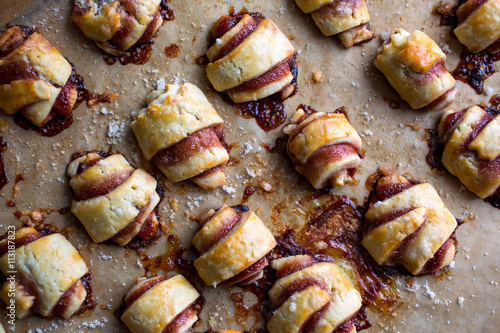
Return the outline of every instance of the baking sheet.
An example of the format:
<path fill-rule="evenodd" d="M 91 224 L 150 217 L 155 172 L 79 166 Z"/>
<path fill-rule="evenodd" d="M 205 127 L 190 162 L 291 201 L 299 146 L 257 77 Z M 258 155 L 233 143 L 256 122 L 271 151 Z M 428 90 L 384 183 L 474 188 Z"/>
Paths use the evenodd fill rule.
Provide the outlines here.
<path fill-rule="evenodd" d="M 358 176 L 359 185 L 333 189 L 334 193 L 349 196 L 361 203 L 368 193 L 364 186 L 366 178 L 382 165 L 391 165 L 400 173 L 409 173 L 434 185 L 453 214 L 466 222 L 456 233 L 459 243 L 452 274 L 439 281 L 431 276 L 417 277 L 411 287 L 403 277 L 398 280 L 403 303 L 394 317 L 367 310 L 373 326 L 364 332 L 397 332 L 496 332 L 500 323 L 499 271 L 500 251 L 496 241 L 500 233 L 499 211 L 466 190 L 456 178 L 446 173 L 439 175 L 427 166 L 425 159 L 428 149 L 424 137 L 426 128 L 434 128 L 441 112 L 413 111 L 398 97 L 372 62 L 381 43 L 380 37 L 366 44 L 345 50 L 337 37 L 323 37 L 308 14 L 303 14 L 292 0 L 248 1 L 175 1 L 170 4 L 176 14 L 176 19 L 163 25 L 154 41 L 154 50 L 149 62 L 141 66 L 116 64 L 110 67 L 103 61 L 101 51 L 81 33 L 71 19 L 72 1 L 55 1 L 1 0 L 0 25 L 8 23 L 33 25 L 70 60 L 85 79 L 90 90 L 119 92 L 117 102 L 89 108 L 82 104 L 74 113 L 74 123 L 69 129 L 52 138 L 39 136 L 33 131 L 26 131 L 15 125 L 11 116 L 0 114 L 1 134 L 10 145 L 4 156 L 10 182 L 0 193 L 0 231 L 6 230 L 8 225 L 22 225 L 13 213 L 17 210 L 23 212 L 23 220 L 39 220 L 63 230 L 88 262 L 92 272 L 93 294 L 98 304 L 92 315 L 64 320 L 60 318 L 45 319 L 36 315 L 16 322 L 15 332 L 34 330 L 69 332 L 128 332 L 125 327 L 114 314 L 124 295 L 137 278 L 145 274 L 137 252 L 110 244 L 93 244 L 74 216 L 49 211 L 71 206 L 71 194 L 65 172 L 71 154 L 79 150 L 108 149 L 124 154 L 135 166 L 147 166 L 134 138 L 130 125 L 133 114 L 144 107 L 147 94 L 156 87 L 158 80 L 164 77 L 166 82 L 191 82 L 200 87 L 225 120 L 226 142 L 240 144 L 230 152 L 241 160 L 240 165 L 226 168 L 227 186 L 211 192 L 204 191 L 187 181 L 179 184 L 166 184 L 169 189 L 160 210 L 168 231 L 187 247 L 199 225 L 186 217 L 198 214 L 207 208 L 239 204 L 245 187 L 266 180 L 275 190 L 267 196 L 256 192 L 247 203 L 278 236 L 285 224 L 300 228 L 304 223 L 304 216 L 293 211 L 293 201 L 311 194 L 313 189 L 293 168 L 290 161 L 280 154 L 269 154 L 261 147 L 262 143 L 274 143 L 276 138 L 282 135 L 279 129 L 265 134 L 252 119 L 244 119 L 211 88 L 203 69 L 193 62 L 206 51 L 209 29 L 220 16 L 228 13 L 230 6 L 259 12 L 272 19 L 291 40 L 297 51 L 299 92 L 285 102 L 289 118 L 299 104 L 307 104 L 321 111 L 332 111 L 341 105 L 348 108 L 351 122 L 361 135 L 366 153 Z M 448 55 L 447 69 L 455 69 L 462 46 L 449 33 L 450 27 L 439 27 L 439 18 L 430 14 L 437 1 L 368 0 L 372 30 L 379 35 L 396 27 L 422 30 L 437 41 Z M 204 287 L 205 306 L 194 331 L 229 328 L 253 330 L 260 325 L 253 319 L 236 321 L 229 291 L 223 288 Z M 490 96 L 477 94 L 469 87 L 457 81 L 457 98 L 452 107 L 458 109 L 489 100 Z M 173 246 L 165 235 L 146 251 L 149 256 L 159 256 Z M 277 221 L 271 217 L 273 207 L 288 199 L 292 204 Z M 495 74 L 485 82 L 486 90 L 500 93 L 500 74 Z M 181 47 L 180 55 L 174 59 L 167 58 L 162 50 L 173 42 Z M 383 97 L 401 101 L 401 108 L 396 110 L 390 108 Z M 312 74 L 316 69 L 324 73 L 323 83 L 313 83 Z M 15 185 L 16 174 L 21 174 L 25 180 Z M 7 207 L 6 200 L 14 200 L 17 207 Z M 251 304 L 256 300 L 247 294 L 244 299 Z M 5 324 L 6 316 L 1 316 L 0 321 Z"/>

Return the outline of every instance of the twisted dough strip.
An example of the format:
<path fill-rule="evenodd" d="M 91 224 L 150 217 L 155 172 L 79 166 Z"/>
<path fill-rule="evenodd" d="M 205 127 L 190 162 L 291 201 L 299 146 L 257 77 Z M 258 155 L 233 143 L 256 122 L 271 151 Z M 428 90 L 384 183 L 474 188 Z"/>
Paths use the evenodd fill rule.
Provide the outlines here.
<path fill-rule="evenodd" d="M 141 278 L 137 280 L 135 285 L 131 288 L 125 297 L 125 302 L 127 306 L 121 318 L 128 328 L 134 333 L 187 333 L 198 318 L 192 308 L 193 303 L 197 300 L 200 295 L 196 289 L 181 275 L 177 275 L 167 280 L 164 276 L 148 278 Z"/>
<path fill-rule="evenodd" d="M 458 39 L 472 52 L 476 53 L 486 49 L 492 53 L 500 52 L 500 0 L 469 0 L 461 5 L 457 11 L 457 15 L 459 23 L 454 32 Z"/>
<path fill-rule="evenodd" d="M 72 67 L 68 61 L 64 58 L 52 44 L 38 33 L 25 28 L 15 26 L 3 32 L 0 36 L 0 108 L 11 115 L 19 112 L 35 125 L 41 127 L 51 120 L 58 114 L 65 116 L 70 114 L 78 96 L 76 87 L 71 77 Z"/>
<path fill-rule="evenodd" d="M 156 191 L 157 181 L 143 169 L 134 169 L 121 154 L 117 154 L 106 157 L 102 156 L 94 151 L 72 161 L 69 165 L 67 171 L 74 194 L 71 210 L 84 226 L 94 242 L 99 243 L 111 238 L 121 246 L 128 244 L 135 236 L 146 242 L 155 237 L 159 224 L 157 220 L 155 209 L 160 200 L 159 196 Z"/>
<path fill-rule="evenodd" d="M 354 182 L 354 176 L 359 167 L 362 142 L 360 137 L 343 114 L 333 113 L 315 112 L 308 114 L 303 109 L 299 108 L 291 120 L 290 124 L 284 129 L 285 133 L 290 135 L 287 146 L 287 152 L 294 163 L 297 171 L 304 175 L 315 188 L 319 189 L 327 186 L 341 186 Z"/>
<path fill-rule="evenodd" d="M 311 13 L 313 19 L 321 31 L 326 36 L 336 35 L 338 34 L 343 44 L 346 48 L 350 48 L 359 43 L 370 40 L 375 36 L 370 30 L 369 22 L 370 18 L 366 4 L 366 0 L 296 0 L 297 5 L 305 13 Z"/>
<path fill-rule="evenodd" d="M 489 196 L 500 197 L 500 114 L 491 114 L 475 105 L 459 112 L 449 110 L 443 114 L 438 129 L 439 135 L 444 146 L 444 152 L 442 158 L 442 163 L 453 175 L 457 176 L 466 187 L 483 199 Z"/>
<path fill-rule="evenodd" d="M 258 100 L 281 91 L 281 99 L 289 97 L 294 91 L 295 87 L 292 82 L 294 78 L 291 70 L 294 52 L 294 48 L 287 38 L 269 18 L 265 18 L 258 14 L 240 14 L 229 16 L 222 16 L 211 30 L 215 43 L 208 49 L 206 54 L 210 62 L 206 68 L 207 75 L 215 90 L 227 93 L 234 102 L 239 103 Z"/>
<path fill-rule="evenodd" d="M 61 234 L 52 234 L 45 236 L 31 227 L 25 227 L 15 230 L 15 260 L 7 253 L 12 243 L 6 238 L 0 241 L 0 269 L 6 278 L 12 275 L 8 272 L 15 271 L 15 290 L 16 318 L 23 318 L 35 312 L 47 317 L 60 315 L 67 319 L 73 315 L 80 307 L 87 295 L 86 291 L 81 279 L 88 271 L 86 264 L 71 243 Z M 10 283 L 8 279 L 0 288 L 0 297 L 6 304 L 10 304 Z"/>
<path fill-rule="evenodd" d="M 395 33 L 385 42 L 383 49 L 374 62 L 377 68 L 384 74 L 391 85 L 403 99 L 407 101 L 413 109 L 427 108 L 429 110 L 436 110 L 444 108 L 452 103 L 456 93 L 454 89 L 455 80 L 444 66 L 446 56 L 435 42 L 425 34 L 417 30 L 410 34 L 403 29 L 396 29 Z"/>
<path fill-rule="evenodd" d="M 137 117 L 131 124 L 139 144 L 146 158 L 153 161 L 156 165 L 172 183 L 190 179 L 204 189 L 212 189 L 225 184 L 224 167 L 230 157 L 218 138 L 222 135 L 223 120 L 219 116 L 200 89 L 190 83 L 186 83 L 181 87 L 175 84 L 168 84 L 164 92 L 155 91 L 148 96 L 148 107 L 142 110 Z"/>
<path fill-rule="evenodd" d="M 397 175 L 391 175 L 381 178 L 378 182 L 375 194 L 365 215 L 365 231 L 363 235 L 362 243 L 379 265 L 394 266 L 402 265 L 414 275 L 424 274 L 438 270 L 447 265 L 453 260 L 455 253 L 455 247 L 450 238 L 457 225 L 456 220 L 441 200 L 435 189 L 428 183 L 413 185 L 405 177 Z"/>
<path fill-rule="evenodd" d="M 202 228 L 195 236 L 192 242 L 195 247 L 202 255 L 193 262 L 200 276 L 206 284 L 215 286 L 223 281 L 225 285 L 232 285 L 237 283 L 248 284 L 259 279 L 263 276 L 263 269 L 269 264 L 265 257 L 276 245 L 276 241 L 271 233 L 259 218 L 253 211 L 241 212 L 225 205 L 216 211 L 210 210 L 201 218 Z"/>
<path fill-rule="evenodd" d="M 159 8 L 161 0 L 117 0 L 113 1 L 105 0 L 75 0 L 72 15 L 73 20 L 80 28 L 87 38 L 94 40 L 98 46 L 106 52 L 113 55 L 118 56 L 122 55 L 125 51 L 134 45 L 144 43 L 150 40 L 163 22 Z"/>
<path fill-rule="evenodd" d="M 329 257 L 319 256 L 300 255 L 274 260 L 270 265 L 277 270 L 277 279 L 269 291 L 269 297 L 276 310 L 266 326 L 271 333 L 293 333 L 305 332 L 309 333 L 330 332 L 357 332 L 351 320 L 357 315 L 361 305 L 361 296 L 351 283 L 343 274 L 337 265 Z"/>

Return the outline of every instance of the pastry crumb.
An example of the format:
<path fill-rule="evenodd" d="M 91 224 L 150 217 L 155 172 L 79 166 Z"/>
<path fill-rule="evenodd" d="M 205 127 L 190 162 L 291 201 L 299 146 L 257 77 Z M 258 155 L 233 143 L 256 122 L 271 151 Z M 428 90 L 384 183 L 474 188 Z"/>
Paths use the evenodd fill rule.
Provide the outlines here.
<path fill-rule="evenodd" d="M 313 77 L 314 82 L 319 83 L 323 82 L 324 76 L 322 72 L 318 70 L 314 70 L 312 74 L 312 79 Z"/>

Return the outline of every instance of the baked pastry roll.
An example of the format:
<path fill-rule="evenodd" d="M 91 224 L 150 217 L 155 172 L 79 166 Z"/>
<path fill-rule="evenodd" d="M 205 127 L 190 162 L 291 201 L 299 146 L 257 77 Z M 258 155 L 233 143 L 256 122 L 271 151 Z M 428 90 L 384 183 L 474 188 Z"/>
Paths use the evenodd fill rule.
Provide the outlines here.
<path fill-rule="evenodd" d="M 457 176 L 466 187 L 483 199 L 490 196 L 500 197 L 500 114 L 491 114 L 475 105 L 460 112 L 449 110 L 443 114 L 438 129 L 439 136 L 444 146 L 444 150 L 442 158 L 442 163 L 453 175 Z"/>
<path fill-rule="evenodd" d="M 457 11 L 458 25 L 455 29 L 454 32 L 458 39 L 463 44 L 472 52 L 476 53 L 486 49 L 492 53 L 500 52 L 500 0 L 468 0 L 461 5 Z"/>
<path fill-rule="evenodd" d="M 155 209 L 161 198 L 156 191 L 157 183 L 155 179 L 143 169 L 134 169 L 120 153 L 108 156 L 101 153 L 91 152 L 72 161 L 67 168 L 67 174 L 71 178 L 69 183 L 74 193 L 71 210 L 84 226 L 94 242 L 99 243 L 111 238 L 121 246 L 127 245 L 130 241 L 136 237 L 144 241 L 152 240 L 156 235 L 159 223 L 157 218 Z"/>
<path fill-rule="evenodd" d="M 124 51 L 136 44 L 148 42 L 154 35 L 163 22 L 159 8 L 161 0 L 75 0 L 73 8 L 72 17 L 74 21 L 83 32 L 87 38 L 94 40 L 99 47 L 108 53 L 117 56 L 123 55 Z"/>
<path fill-rule="evenodd" d="M 207 50 L 206 54 L 210 62 L 206 68 L 207 75 L 215 90 L 227 93 L 234 102 L 239 103 L 258 100 L 279 92 L 282 99 L 289 97 L 295 90 L 294 76 L 291 70 L 294 60 L 294 48 L 287 38 L 269 18 L 265 18 L 258 14 L 239 14 L 228 16 L 222 16 L 216 23 L 211 31 L 215 43 Z"/>
<path fill-rule="evenodd" d="M 166 176 L 171 182 L 178 182 L 189 179 L 204 189 L 213 189 L 226 183 L 224 169 L 229 157 L 228 153 L 219 140 L 222 134 L 223 120 L 217 113 L 200 89 L 188 82 L 181 86 L 174 84 L 167 85 L 164 91 L 153 91 L 148 97 L 148 107 L 142 110 L 132 124 L 132 128 L 145 157 L 153 162 Z"/>
<path fill-rule="evenodd" d="M 414 275 L 424 274 L 438 270 L 451 263 L 455 254 L 455 247 L 450 237 L 457 226 L 457 222 L 451 213 L 445 206 L 435 189 L 429 183 L 413 184 L 403 176 L 395 175 L 391 175 L 381 178 L 378 182 L 375 192 L 365 216 L 365 229 L 363 233 L 362 243 L 379 265 L 390 266 L 403 266 Z"/>
<path fill-rule="evenodd" d="M 436 110 L 441 109 L 451 104 L 455 97 L 454 85 L 455 81 L 444 65 L 446 56 L 435 42 L 425 34 L 417 30 L 410 34 L 402 29 L 396 29 L 395 33 L 385 42 L 383 49 L 374 62 L 377 68 L 384 74 L 391 85 L 403 99 L 407 101 L 413 109 L 427 108 L 429 110 Z"/>
<path fill-rule="evenodd" d="M 78 96 L 77 90 L 72 78 L 72 66 L 58 51 L 51 43 L 34 30 L 26 27 L 15 26 L 4 31 L 0 36 L 0 107 L 8 114 L 12 115 L 19 112 L 35 125 L 41 127 L 58 115 L 66 116 L 70 114 Z"/>
<path fill-rule="evenodd" d="M 177 275 L 167 280 L 164 276 L 148 278 L 139 278 L 136 283 L 129 291 L 125 297 L 126 308 L 121 318 L 132 333 L 161 333 L 165 332 L 180 333 L 187 333 L 198 318 L 192 308 L 193 303 L 197 300 L 200 295 L 196 289 L 181 275 Z"/>
<path fill-rule="evenodd" d="M 343 44 L 346 48 L 350 48 L 359 43 L 370 40 L 375 36 L 370 30 L 369 22 L 370 18 L 366 4 L 366 0 L 296 0 L 297 5 L 305 13 L 311 13 L 313 20 L 325 36 L 337 35 L 338 34 Z"/>
<path fill-rule="evenodd" d="M 200 276 L 206 284 L 215 286 L 222 282 L 229 286 L 237 283 L 248 284 L 259 279 L 263 276 L 263 269 L 269 264 L 265 256 L 277 245 L 274 237 L 256 214 L 252 211 L 236 210 L 225 205 L 216 211 L 210 209 L 201 217 L 202 228 L 195 236 L 192 243 L 202 255 L 193 262 Z"/>
<path fill-rule="evenodd" d="M 42 234 L 31 227 L 24 227 L 16 230 L 14 239 L 15 249 L 12 257 L 8 250 L 12 248 L 12 241 L 5 238 L 0 241 L 0 269 L 6 278 L 10 278 L 15 271 L 15 280 L 8 280 L 4 282 L 0 290 L 0 297 L 6 304 L 10 304 L 12 293 L 11 289 L 15 289 L 14 301 L 16 309 L 15 313 L 17 318 L 23 318 L 33 313 L 38 313 L 46 317 L 58 315 L 69 318 L 78 310 L 86 298 L 87 292 L 82 282 L 82 277 L 88 273 L 88 269 L 85 263 L 75 248 L 65 237 L 58 233 L 47 235 Z"/>
<path fill-rule="evenodd" d="M 290 125 L 285 127 L 284 132 L 290 135 L 287 144 L 287 152 L 294 163 L 296 170 L 307 178 L 314 188 L 318 189 L 328 186 L 341 186 L 354 183 L 354 176 L 360 166 L 360 153 L 362 142 L 357 132 L 350 124 L 344 114 L 317 112 L 307 112 L 299 108 L 291 120 Z"/>
<path fill-rule="evenodd" d="M 270 333 L 327 332 L 335 332 L 339 329 L 343 332 L 357 332 L 352 320 L 357 314 L 361 307 L 361 297 L 359 293 L 341 271 L 331 258 L 324 256 L 297 255 L 272 261 L 271 267 L 277 270 L 276 281 L 269 291 L 270 300 L 276 310 L 266 326 Z"/>

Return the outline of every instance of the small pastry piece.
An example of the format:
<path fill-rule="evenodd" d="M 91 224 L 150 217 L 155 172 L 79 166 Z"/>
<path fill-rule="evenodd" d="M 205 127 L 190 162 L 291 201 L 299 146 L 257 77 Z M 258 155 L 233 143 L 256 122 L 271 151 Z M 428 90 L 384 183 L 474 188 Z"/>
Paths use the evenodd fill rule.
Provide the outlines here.
<path fill-rule="evenodd" d="M 15 313 L 17 318 L 23 318 L 35 312 L 47 317 L 59 315 L 67 319 L 73 315 L 80 307 L 86 298 L 87 292 L 82 282 L 81 278 L 89 272 L 85 263 L 73 245 L 63 236 L 57 233 L 46 236 L 31 227 L 24 227 L 16 230 L 14 240 L 5 238 L 0 241 L 0 269 L 8 280 L 4 282 L 0 290 L 0 298 L 8 305 L 13 295 L 11 289 L 15 289 L 14 297 L 16 309 Z M 13 241 L 15 245 L 15 251 L 11 255 L 10 251 Z M 15 280 L 9 279 L 15 275 Z"/>
<path fill-rule="evenodd" d="M 417 30 L 410 34 L 402 29 L 396 29 L 396 31 L 384 45 L 383 50 L 377 57 L 374 62 L 377 68 L 384 74 L 391 85 L 403 99 L 407 101 L 413 109 L 427 108 L 429 110 L 436 110 L 444 108 L 452 103 L 456 93 L 454 89 L 455 80 L 444 66 L 446 56 L 435 42 L 425 34 Z"/>
<path fill-rule="evenodd" d="M 164 276 L 148 278 L 139 278 L 136 283 L 129 291 L 125 297 L 125 303 L 127 306 L 121 318 L 132 333 L 161 333 L 165 332 L 180 333 L 187 333 L 198 318 L 192 308 L 193 303 L 197 300 L 200 295 L 196 289 L 181 275 L 177 275 L 167 280 Z"/>
<path fill-rule="evenodd" d="M 449 172 L 458 177 L 467 188 L 483 199 L 490 196 L 500 197 L 500 114 L 490 114 L 478 106 L 474 105 L 469 108 L 459 112 L 449 110 L 443 114 L 438 129 L 439 136 L 444 146 L 444 152 L 442 158 L 442 162 Z"/>
<path fill-rule="evenodd" d="M 161 0 L 81 0 L 75 0 L 72 15 L 73 20 L 83 32 L 87 38 L 94 40 L 99 47 L 108 53 L 117 56 L 123 55 L 124 51 L 136 44 L 140 44 L 150 41 L 163 22 L 159 8 Z"/>
<path fill-rule="evenodd" d="M 145 157 L 153 162 L 166 176 L 173 183 L 189 179 L 204 189 L 210 190 L 225 184 L 224 168 L 230 157 L 218 138 L 222 135 L 223 121 L 198 87 L 186 82 L 182 87 L 175 84 L 166 85 L 165 91 L 153 91 L 148 97 L 148 107 L 142 110 L 132 124 L 132 128 Z"/>
<path fill-rule="evenodd" d="M 458 25 L 453 31 L 461 43 L 465 45 L 470 51 L 476 53 L 486 49 L 492 53 L 500 52 L 500 0 L 468 0 L 461 5 L 457 11 Z"/>
<path fill-rule="evenodd" d="M 12 115 L 19 112 L 35 125 L 41 127 L 51 120 L 57 115 L 68 116 L 71 112 L 78 96 L 77 90 L 72 78 L 72 66 L 58 51 L 51 43 L 34 30 L 24 27 L 15 26 L 4 31 L 0 36 L 0 107 L 8 114 Z"/>
<path fill-rule="evenodd" d="M 299 107 L 289 124 L 283 131 L 290 135 L 287 146 L 287 152 L 294 163 L 296 170 L 305 176 L 317 190 L 327 186 L 341 186 L 354 183 L 354 176 L 360 165 L 360 153 L 362 142 L 356 131 L 350 124 L 344 114 L 338 113 L 328 113 L 312 111 L 307 113 Z"/>
<path fill-rule="evenodd" d="M 276 310 L 267 324 L 267 328 L 270 333 L 329 332 L 335 332 L 341 328 L 341 332 L 355 333 L 356 329 L 352 321 L 357 314 L 361 307 L 361 297 L 359 293 L 341 271 L 331 258 L 324 256 L 297 255 L 272 261 L 271 267 L 277 270 L 276 281 L 269 291 L 270 300 Z"/>
<path fill-rule="evenodd" d="M 436 271 L 450 264 L 455 254 L 455 247 L 450 237 L 457 226 L 457 222 L 451 213 L 445 206 L 435 189 L 428 183 L 414 185 L 403 176 L 395 175 L 390 175 L 382 178 L 378 181 L 375 194 L 370 203 L 365 216 L 365 229 L 363 235 L 362 243 L 379 265 L 388 266 L 403 266 L 414 275 L 424 274 Z"/>
<path fill-rule="evenodd" d="M 71 211 L 82 223 L 94 242 L 99 243 L 111 238 L 121 246 L 127 245 L 135 237 L 145 241 L 153 239 L 156 235 L 159 225 L 155 210 L 160 198 L 156 191 L 157 183 L 155 179 L 143 169 L 134 169 L 121 154 L 108 155 L 91 152 L 72 161 L 68 166 L 67 173 L 70 178 L 70 185 L 74 192 L 74 198 L 72 204 Z"/>
<path fill-rule="evenodd" d="M 234 102 L 239 103 L 258 100 L 279 92 L 282 99 L 289 97 L 295 89 L 294 77 L 291 70 L 294 60 L 294 48 L 288 39 L 270 19 L 255 13 L 226 16 L 222 16 L 211 30 L 215 43 L 208 49 L 206 54 L 210 62 L 206 68 L 207 75 L 215 90 L 227 93 Z"/>
<path fill-rule="evenodd" d="M 212 210 L 207 211 L 201 219 L 202 228 L 195 236 L 192 242 L 195 247 L 202 255 L 193 262 L 200 276 L 206 284 L 215 286 L 223 281 L 225 285 L 232 285 L 237 283 L 248 284 L 259 279 L 263 276 L 263 269 L 269 264 L 265 257 L 277 244 L 273 236 L 257 215 L 252 211 L 239 211 L 225 205 L 216 211 Z"/>
<path fill-rule="evenodd" d="M 313 20 L 325 36 L 337 35 L 338 34 L 343 44 L 347 48 L 351 48 L 356 44 L 371 40 L 375 35 L 370 30 L 369 22 L 370 18 L 366 4 L 366 0 L 296 0 L 297 5 L 305 13 L 311 13 Z"/>

